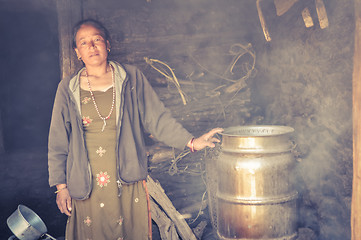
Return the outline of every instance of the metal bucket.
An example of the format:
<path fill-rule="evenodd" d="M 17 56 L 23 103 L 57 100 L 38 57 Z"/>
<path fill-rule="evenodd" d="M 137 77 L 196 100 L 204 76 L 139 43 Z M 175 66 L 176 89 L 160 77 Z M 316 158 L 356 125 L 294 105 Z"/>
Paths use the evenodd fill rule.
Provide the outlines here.
<path fill-rule="evenodd" d="M 245 240 L 256 239 L 279 240 L 290 240 L 297 238 L 297 210 L 296 201 L 298 193 L 293 189 L 291 178 L 293 168 L 295 163 L 292 152 L 293 145 L 289 138 L 294 129 L 286 126 L 240 126 L 226 129 L 222 134 L 222 149 L 217 162 L 218 179 L 217 184 L 217 233 L 221 239 L 240 239 Z"/>
<path fill-rule="evenodd" d="M 45 236 L 51 239 L 56 240 L 56 239 L 47 234 L 47 228 L 45 224 L 37 214 L 29 208 L 23 205 L 19 205 L 17 209 L 9 216 L 7 220 L 7 224 L 10 229 L 16 237 L 20 240 L 36 240 L 40 238 Z"/>

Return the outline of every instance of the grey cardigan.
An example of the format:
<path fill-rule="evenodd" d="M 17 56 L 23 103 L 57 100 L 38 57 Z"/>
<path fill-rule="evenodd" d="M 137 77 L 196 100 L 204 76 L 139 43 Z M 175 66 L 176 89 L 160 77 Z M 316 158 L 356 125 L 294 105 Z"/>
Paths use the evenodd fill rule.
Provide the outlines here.
<path fill-rule="evenodd" d="M 144 131 L 150 133 L 158 140 L 168 145 L 182 150 L 193 136 L 171 116 L 170 110 L 166 109 L 141 71 L 132 65 L 121 65 L 115 62 L 110 62 L 114 69 L 116 96 L 116 103 L 117 141 L 115 150 L 117 165 L 118 183 L 131 183 L 145 179 L 148 173 L 148 165 L 143 133 Z M 81 115 L 79 78 L 83 67 L 76 75 L 69 79 L 62 80 L 59 84 L 55 98 L 49 134 L 48 149 L 49 184 L 53 186 L 66 183 L 72 199 L 85 199 L 89 197 L 92 187 L 92 177 L 86 149 Z"/>

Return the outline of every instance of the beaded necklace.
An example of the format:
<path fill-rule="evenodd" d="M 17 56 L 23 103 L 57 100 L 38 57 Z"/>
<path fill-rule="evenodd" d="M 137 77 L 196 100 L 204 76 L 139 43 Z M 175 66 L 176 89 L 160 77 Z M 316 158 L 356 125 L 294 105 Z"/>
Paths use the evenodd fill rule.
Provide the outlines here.
<path fill-rule="evenodd" d="M 112 105 L 109 114 L 105 117 L 103 117 L 100 113 L 97 105 L 95 99 L 94 95 L 92 91 L 88 77 L 87 69 L 86 71 L 85 69 L 85 74 L 88 85 L 88 86 L 92 100 L 94 104 L 96 111 L 99 117 L 99 118 L 103 120 L 103 124 L 102 129 L 101 131 L 103 132 L 106 126 L 106 120 L 109 119 L 113 111 L 115 103 L 115 90 L 114 73 L 112 68 L 110 65 L 110 67 L 112 74 L 112 80 L 113 92 Z"/>

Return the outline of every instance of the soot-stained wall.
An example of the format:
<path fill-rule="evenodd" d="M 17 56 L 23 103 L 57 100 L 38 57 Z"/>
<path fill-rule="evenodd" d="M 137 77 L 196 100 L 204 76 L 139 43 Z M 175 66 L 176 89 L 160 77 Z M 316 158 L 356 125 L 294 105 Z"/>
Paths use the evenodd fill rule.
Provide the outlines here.
<path fill-rule="evenodd" d="M 0 27 L 2 34 L 0 48 L 1 79 L 0 86 L 0 112 L 3 134 L 4 147 L 6 151 L 12 151 L 18 149 L 33 149 L 46 147 L 47 141 L 47 134 L 49 126 L 52 104 L 56 87 L 59 80 L 59 59 L 57 25 L 57 15 L 54 1 L 42 1 L 0 1 Z"/>

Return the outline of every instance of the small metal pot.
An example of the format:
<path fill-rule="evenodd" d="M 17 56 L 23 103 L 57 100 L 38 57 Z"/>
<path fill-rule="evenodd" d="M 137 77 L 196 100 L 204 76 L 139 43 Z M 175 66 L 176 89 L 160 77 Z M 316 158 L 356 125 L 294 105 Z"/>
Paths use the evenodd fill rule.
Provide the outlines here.
<path fill-rule="evenodd" d="M 46 234 L 47 228 L 45 224 L 37 214 L 29 208 L 23 205 L 19 205 L 17 209 L 9 216 L 7 220 L 7 224 L 10 229 L 16 237 L 20 240 L 36 240 L 40 238 L 45 235 L 51 237 L 51 239 L 56 239 Z"/>

